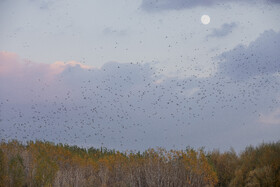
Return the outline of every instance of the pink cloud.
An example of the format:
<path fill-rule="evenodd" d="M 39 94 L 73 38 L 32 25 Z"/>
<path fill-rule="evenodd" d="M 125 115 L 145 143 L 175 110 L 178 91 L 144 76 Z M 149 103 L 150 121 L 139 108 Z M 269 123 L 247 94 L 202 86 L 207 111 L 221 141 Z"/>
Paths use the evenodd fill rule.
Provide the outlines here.
<path fill-rule="evenodd" d="M 52 80 L 53 79 L 55 75 L 62 73 L 67 67 L 74 67 L 78 66 L 82 69 L 91 69 L 92 67 L 83 64 L 75 61 L 71 61 L 67 62 L 58 61 L 51 64 L 49 64 L 33 62 L 29 60 L 24 60 L 20 59 L 16 53 L 14 53 L 2 51 L 1 53 L 0 51 L 0 76 L 5 76 L 17 78 L 30 77 L 39 77 L 44 78 L 48 80 Z"/>
<path fill-rule="evenodd" d="M 0 97 L 8 99 L 16 103 L 27 103 L 29 99 L 35 100 L 35 98 L 38 100 L 54 98 L 57 94 L 61 96 L 65 94 L 65 91 L 68 86 L 71 86 L 62 81 L 57 81 L 59 80 L 58 75 L 62 74 L 67 68 L 72 67 L 76 67 L 82 69 L 91 69 L 92 67 L 73 61 L 68 62 L 64 62 L 58 61 L 51 64 L 39 63 L 24 59 L 21 59 L 17 54 L 9 52 L 0 51 Z"/>
<path fill-rule="evenodd" d="M 19 67 L 20 64 L 18 63 L 19 59 L 17 54 L 9 52 L 1 51 L 0 52 L 0 75 L 3 75 L 8 74 Z"/>
<path fill-rule="evenodd" d="M 85 65 L 75 61 L 71 61 L 66 63 L 61 61 L 58 61 L 52 64 L 50 64 L 50 72 L 53 74 L 58 74 L 62 72 L 68 67 L 73 67 L 78 66 L 83 69 L 91 69 L 92 67 Z"/>

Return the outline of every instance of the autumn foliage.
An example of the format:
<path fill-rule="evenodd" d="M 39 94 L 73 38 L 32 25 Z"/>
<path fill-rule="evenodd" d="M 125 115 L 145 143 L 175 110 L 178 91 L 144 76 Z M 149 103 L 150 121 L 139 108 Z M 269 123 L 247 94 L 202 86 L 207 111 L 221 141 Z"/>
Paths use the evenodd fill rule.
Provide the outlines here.
<path fill-rule="evenodd" d="M 121 153 L 113 150 L 89 148 L 91 149 L 80 148 L 76 146 L 71 146 L 38 141 L 34 142 L 28 142 L 26 146 L 16 141 L 7 143 L 1 142 L 0 157 L 0 168 L 1 166 L 0 180 L 1 186 L 83 186 L 214 186 L 217 182 L 217 176 L 212 167 L 208 162 L 206 155 L 202 150 L 198 151 L 190 149 L 183 151 L 167 151 L 163 149 L 155 150 L 151 149 L 141 153 Z"/>
<path fill-rule="evenodd" d="M 213 165 L 218 176 L 218 182 L 216 186 L 220 186 L 241 187 L 280 187 L 280 141 L 276 143 L 264 143 L 256 147 L 250 146 L 248 147 L 237 156 L 233 149 L 229 152 L 221 153 L 219 151 L 215 151 L 208 153 L 209 162 Z"/>
<path fill-rule="evenodd" d="M 249 147 L 238 156 L 232 149 L 230 152 L 221 153 L 217 151 L 206 153 L 202 149 L 196 150 L 188 148 L 180 151 L 176 150 L 155 149 L 150 149 L 142 153 L 126 152 L 120 152 L 103 148 L 98 149 L 92 148 L 87 149 L 74 146 L 44 142 L 39 141 L 22 144 L 16 141 L 2 142 L 0 145 L 0 187 L 33 186 L 92 186 L 140 186 L 144 187 L 149 186 L 153 187 L 176 186 L 196 187 L 205 186 L 279 186 L 280 177 L 279 173 L 280 167 L 280 143 L 264 144 L 257 147 Z"/>

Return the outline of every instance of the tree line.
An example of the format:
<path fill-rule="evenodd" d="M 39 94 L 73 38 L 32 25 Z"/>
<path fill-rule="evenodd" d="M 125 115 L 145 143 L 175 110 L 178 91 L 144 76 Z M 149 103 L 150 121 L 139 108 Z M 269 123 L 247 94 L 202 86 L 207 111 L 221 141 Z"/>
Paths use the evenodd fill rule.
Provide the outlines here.
<path fill-rule="evenodd" d="M 250 146 L 237 155 L 233 149 L 227 152 L 222 153 L 217 150 L 207 152 L 202 149 L 197 150 L 190 148 L 183 150 L 166 150 L 161 148 L 148 150 L 143 152 L 121 152 L 104 148 L 97 149 L 93 148 L 86 149 L 79 147 L 40 141 L 31 141 L 24 144 L 14 140 L 9 142 L 0 142 L 0 187 L 18 187 L 26 186 L 30 187 L 61 186 L 71 186 L 75 187 L 86 186 L 117 186 L 161 187 L 170 186 L 177 187 L 184 186 L 188 187 L 211 186 L 222 186 L 273 187 L 280 187 L 280 142 L 272 143 L 264 143 L 256 147 Z"/>

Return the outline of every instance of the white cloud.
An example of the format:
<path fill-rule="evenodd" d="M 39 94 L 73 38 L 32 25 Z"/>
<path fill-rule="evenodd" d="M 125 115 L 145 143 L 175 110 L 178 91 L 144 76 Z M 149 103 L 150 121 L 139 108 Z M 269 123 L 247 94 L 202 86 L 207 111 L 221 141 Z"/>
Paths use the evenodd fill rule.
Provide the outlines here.
<path fill-rule="evenodd" d="M 261 114 L 260 117 L 259 121 L 264 124 L 271 125 L 280 125 L 280 108 L 277 109 L 270 113 L 266 114 Z"/>

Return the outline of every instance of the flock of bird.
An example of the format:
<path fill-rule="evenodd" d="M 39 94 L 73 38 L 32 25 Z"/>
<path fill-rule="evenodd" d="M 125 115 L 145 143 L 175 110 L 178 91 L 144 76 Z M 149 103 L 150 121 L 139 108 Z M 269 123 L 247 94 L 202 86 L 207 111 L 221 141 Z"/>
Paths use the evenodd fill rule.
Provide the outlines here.
<path fill-rule="evenodd" d="M 217 122 L 224 115 L 224 111 L 230 112 L 234 115 L 238 115 L 240 111 L 247 112 L 247 115 L 258 115 L 263 104 L 267 105 L 272 111 L 280 102 L 272 96 L 279 92 L 279 80 L 273 78 L 260 70 L 260 74 L 254 77 L 250 77 L 246 80 L 237 80 L 231 77 L 223 75 L 218 72 L 213 76 L 201 78 L 195 76 L 184 78 L 162 76 L 157 69 L 148 64 L 132 63 L 124 64 L 112 63 L 103 66 L 103 68 L 86 70 L 75 67 L 71 67 L 63 73 L 56 77 L 55 82 L 51 83 L 41 77 L 34 81 L 35 87 L 30 87 L 26 94 L 30 96 L 18 103 L 8 96 L 1 96 L 0 110 L 0 128 L 1 138 L 5 140 L 18 139 L 25 141 L 37 139 L 87 146 L 117 146 L 127 148 L 139 147 L 146 148 L 151 143 L 163 145 L 173 141 L 174 137 L 180 136 L 183 142 L 186 132 L 195 130 L 195 126 L 216 128 L 213 122 Z M 240 64 L 246 66 L 246 61 L 241 62 L 244 58 L 240 57 Z"/>
<path fill-rule="evenodd" d="M 249 118 L 255 118 L 254 124 L 263 112 L 272 112 L 279 107 L 279 91 L 280 55 L 268 56 L 262 48 L 261 43 L 255 42 L 247 48 L 240 47 L 225 53 L 221 58 L 225 61 L 220 63 L 216 71 L 209 74 L 212 76 L 203 76 L 199 74 L 187 76 L 188 72 L 194 71 L 198 72 L 196 59 L 192 59 L 192 65 L 181 64 L 176 66 L 178 76 L 168 76 L 161 73 L 168 71 L 168 67 L 156 67 L 148 63 L 108 63 L 99 69 L 84 69 L 78 65 L 74 67 L 68 67 L 51 81 L 40 75 L 35 75 L 31 82 L 26 82 L 25 89 L 17 89 L 18 82 L 12 82 L 15 80 L 0 80 L 1 84 L 9 91 L 9 84 L 13 87 L 10 94 L 0 94 L 0 136 L 2 140 L 18 139 L 24 141 L 36 139 L 87 146 L 98 146 L 117 147 L 125 149 L 131 149 L 135 148 L 144 149 L 150 146 L 163 146 L 168 145 L 177 146 L 185 146 L 192 137 L 199 134 L 204 129 L 213 133 L 224 125 L 230 130 L 246 125 Z M 276 40 L 272 44 L 274 50 L 280 49 L 280 41 Z"/>

